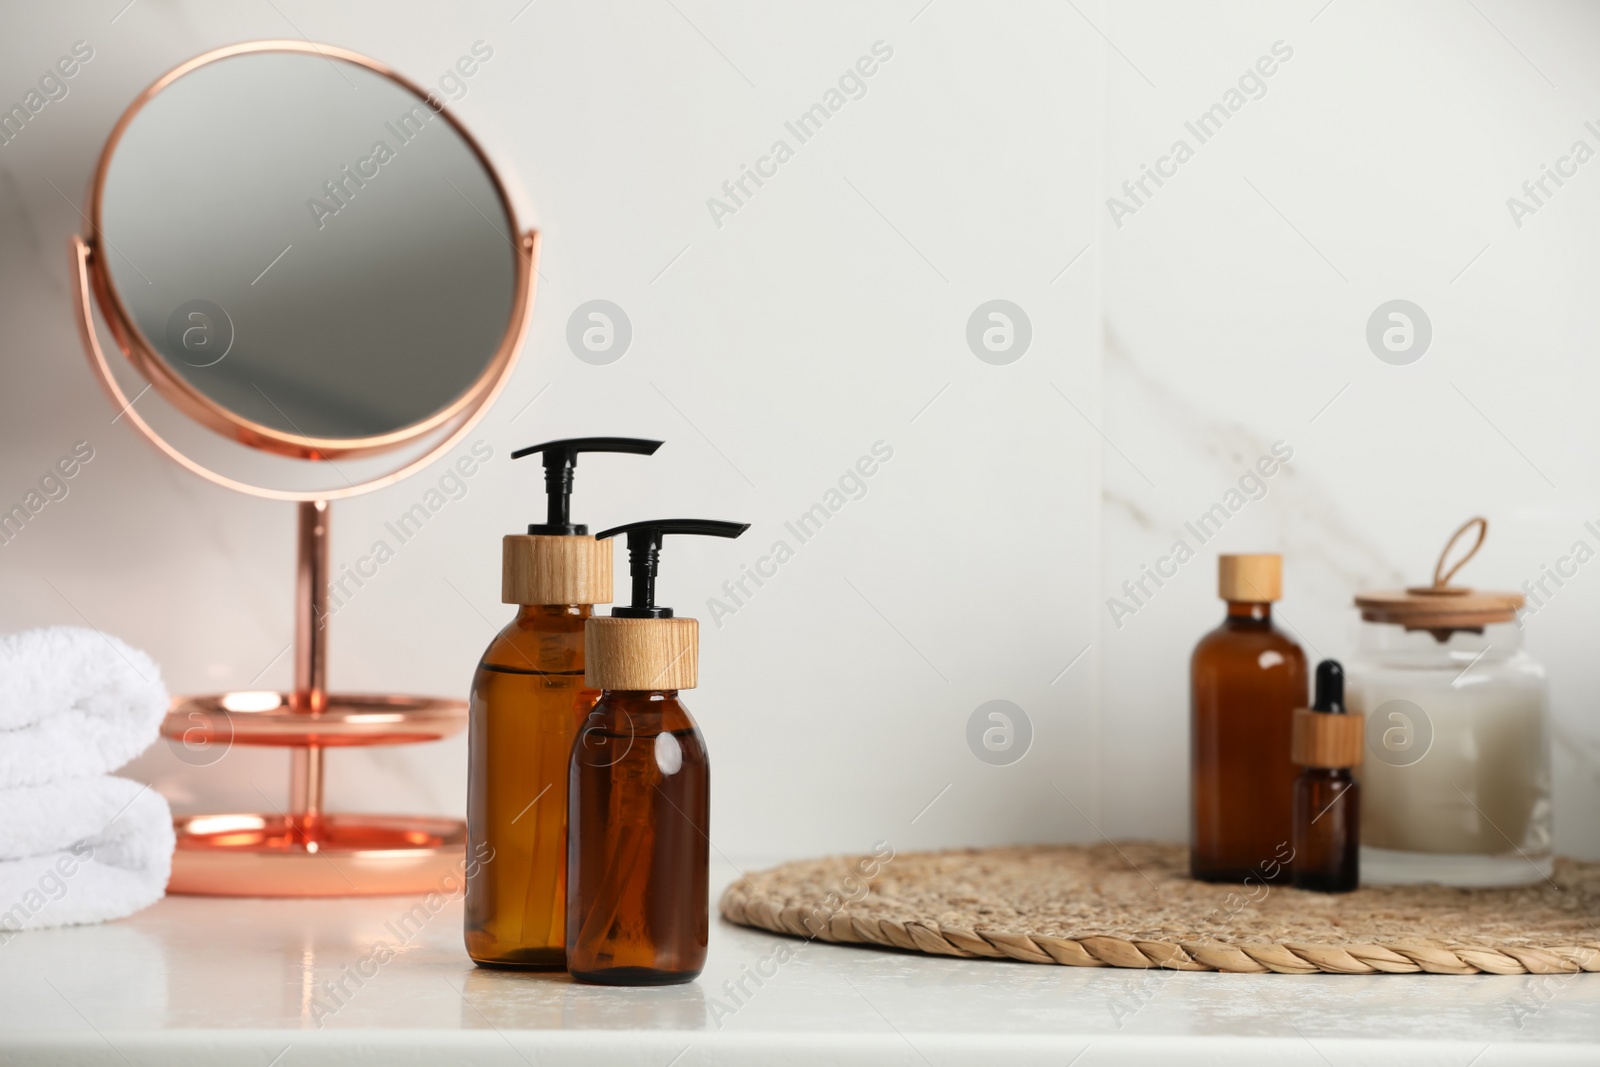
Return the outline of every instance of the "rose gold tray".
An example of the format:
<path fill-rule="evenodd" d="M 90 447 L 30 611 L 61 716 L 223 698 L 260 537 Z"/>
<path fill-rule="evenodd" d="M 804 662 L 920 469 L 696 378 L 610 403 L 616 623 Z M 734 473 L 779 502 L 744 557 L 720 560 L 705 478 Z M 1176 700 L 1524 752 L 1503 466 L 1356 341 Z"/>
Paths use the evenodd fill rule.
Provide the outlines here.
<path fill-rule="evenodd" d="M 313 820 L 250 813 L 198 815 L 176 819 L 177 843 L 168 890 L 173 893 L 250 897 L 337 897 L 459 892 L 463 875 L 465 828 L 459 820 L 419 816 L 355 815 L 321 815 Z"/>
<path fill-rule="evenodd" d="M 315 714 L 295 710 L 291 694 L 275 691 L 241 691 L 229 693 L 176 698 L 162 725 L 161 735 L 194 751 L 232 744 L 299 747 L 309 745 L 332 747 L 418 743 L 441 740 L 458 732 L 466 725 L 467 704 L 459 700 L 381 694 L 328 694 L 323 709 Z"/>

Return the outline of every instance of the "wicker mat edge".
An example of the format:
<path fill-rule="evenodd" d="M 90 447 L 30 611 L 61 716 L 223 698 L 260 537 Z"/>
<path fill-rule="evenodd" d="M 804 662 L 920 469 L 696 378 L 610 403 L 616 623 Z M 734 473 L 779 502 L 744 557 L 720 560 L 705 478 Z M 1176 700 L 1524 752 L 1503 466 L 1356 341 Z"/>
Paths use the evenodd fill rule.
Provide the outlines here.
<path fill-rule="evenodd" d="M 1315 944 L 1300 942 L 1227 943 L 1219 941 L 1137 939 L 1108 934 L 1058 938 L 1024 930 L 1009 930 L 872 916 L 863 909 L 804 907 L 777 893 L 765 894 L 750 879 L 770 879 L 784 871 L 785 866 L 734 881 L 719 899 L 719 913 L 729 922 L 801 939 L 970 959 L 1002 959 L 1038 964 L 1237 973 L 1314 974 L 1491 974 L 1512 975 L 1600 972 L 1600 942 L 1537 946 L 1490 943 L 1461 945 L 1423 936 L 1376 943 Z"/>

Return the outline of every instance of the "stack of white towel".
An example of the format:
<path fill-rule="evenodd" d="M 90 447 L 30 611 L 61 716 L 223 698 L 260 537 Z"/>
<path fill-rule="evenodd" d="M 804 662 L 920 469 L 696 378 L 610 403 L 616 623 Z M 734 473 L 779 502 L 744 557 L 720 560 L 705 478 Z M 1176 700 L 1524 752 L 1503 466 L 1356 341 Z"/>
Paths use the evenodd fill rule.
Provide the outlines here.
<path fill-rule="evenodd" d="M 169 701 L 158 668 L 147 655 L 97 631 L 75 627 L 55 627 L 0 637 L 0 944 L 18 930 L 101 921 L 131 914 L 163 897 L 175 842 L 170 811 L 165 799 L 148 786 L 109 775 L 154 742 Z"/>

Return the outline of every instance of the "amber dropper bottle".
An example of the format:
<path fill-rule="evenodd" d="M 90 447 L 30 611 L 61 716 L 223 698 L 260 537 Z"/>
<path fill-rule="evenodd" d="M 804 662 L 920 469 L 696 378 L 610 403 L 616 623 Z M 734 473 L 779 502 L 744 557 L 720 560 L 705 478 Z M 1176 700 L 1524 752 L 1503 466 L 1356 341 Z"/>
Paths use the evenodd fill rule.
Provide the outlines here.
<path fill-rule="evenodd" d="M 1359 881 L 1360 791 L 1351 770 L 1361 762 L 1364 737 L 1364 716 L 1347 712 L 1344 703 L 1344 672 L 1338 661 L 1325 660 L 1317 665 L 1314 707 L 1297 709 L 1294 714 L 1291 760 L 1299 770 L 1294 784 L 1292 884 L 1297 888 L 1326 892 L 1347 892 L 1357 888 Z"/>
<path fill-rule="evenodd" d="M 579 981 L 618 985 L 660 985 L 690 982 L 703 970 L 708 945 L 709 817 L 709 765 L 703 738 L 677 693 L 696 686 L 698 624 L 654 603 L 661 539 L 667 534 L 738 537 L 749 525 L 689 518 L 630 524 L 600 533 L 600 539 L 627 534 L 633 603 L 589 620 L 586 632 L 588 685 L 603 690 L 572 750 L 569 783 L 568 899 L 566 936 L 567 970 Z"/>
<path fill-rule="evenodd" d="M 1282 560 L 1277 554 L 1222 555 L 1219 559 L 1219 596 L 1228 603 L 1223 623 L 1200 640 L 1191 659 L 1191 769 L 1192 815 L 1190 846 L 1191 876 L 1204 881 L 1242 883 L 1248 878 L 1288 881 L 1282 861 L 1290 849 L 1293 767 L 1289 758 L 1293 709 L 1304 706 L 1307 692 L 1306 658 L 1299 646 L 1272 624 L 1272 603 L 1281 598 Z"/>
<path fill-rule="evenodd" d="M 570 522 L 570 494 L 578 455 L 598 451 L 651 455 L 662 442 L 622 438 L 584 438 L 549 442 L 513 452 L 513 458 L 542 453 L 548 498 L 546 523 L 529 525 L 527 535 L 507 535 L 503 542 L 502 601 L 519 606 L 516 617 L 498 634 L 481 659 L 472 684 L 469 717 L 468 854 L 481 860 L 468 878 L 465 905 L 465 940 L 470 957 L 480 965 L 525 969 L 559 969 L 565 966 L 565 867 L 568 759 L 579 726 L 599 693 L 585 687 L 583 629 L 594 605 L 612 600 L 612 543 L 589 536 L 586 526 Z"/>

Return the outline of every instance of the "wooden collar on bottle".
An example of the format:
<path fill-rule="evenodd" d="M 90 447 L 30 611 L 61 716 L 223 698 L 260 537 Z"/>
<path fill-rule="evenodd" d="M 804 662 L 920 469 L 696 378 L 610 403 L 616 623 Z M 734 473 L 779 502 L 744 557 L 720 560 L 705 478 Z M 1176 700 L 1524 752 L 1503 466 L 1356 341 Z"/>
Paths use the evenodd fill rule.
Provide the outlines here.
<path fill-rule="evenodd" d="M 635 619 L 606 616 L 589 618 L 585 631 L 585 685 L 592 689 L 633 691 L 690 689 L 697 686 L 698 621 L 693 618 Z"/>
<path fill-rule="evenodd" d="M 503 541 L 502 603 L 525 605 L 604 604 L 613 600 L 612 568 L 612 541 L 580 536 L 506 535 Z"/>
<path fill-rule="evenodd" d="M 1298 766 L 1324 768 L 1351 768 L 1361 764 L 1364 744 L 1364 715 L 1357 713 L 1329 713 L 1300 708 L 1293 712 L 1291 748 L 1291 762 Z"/>

